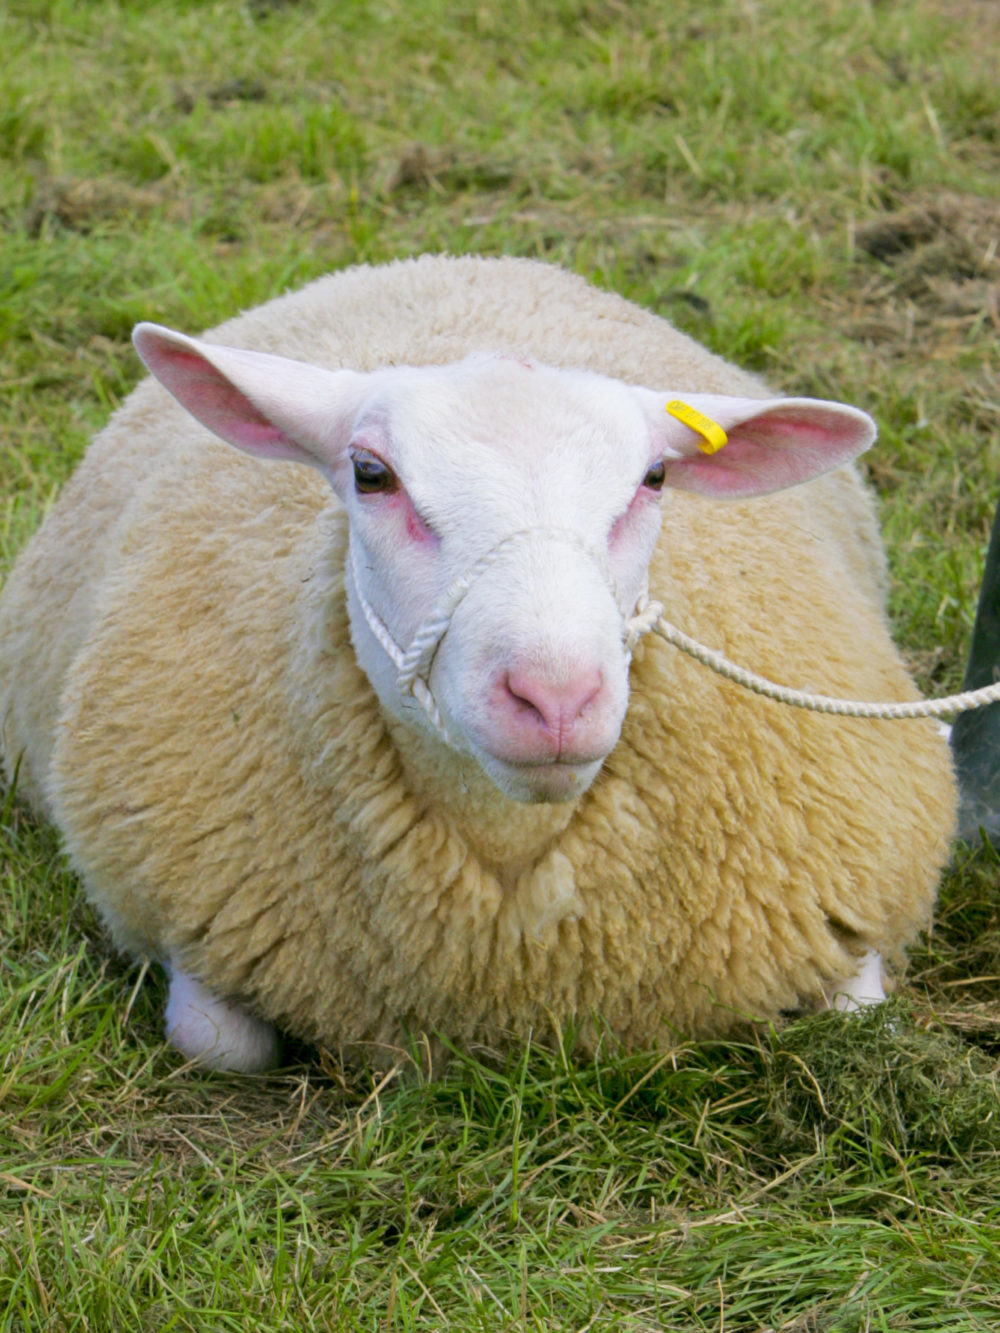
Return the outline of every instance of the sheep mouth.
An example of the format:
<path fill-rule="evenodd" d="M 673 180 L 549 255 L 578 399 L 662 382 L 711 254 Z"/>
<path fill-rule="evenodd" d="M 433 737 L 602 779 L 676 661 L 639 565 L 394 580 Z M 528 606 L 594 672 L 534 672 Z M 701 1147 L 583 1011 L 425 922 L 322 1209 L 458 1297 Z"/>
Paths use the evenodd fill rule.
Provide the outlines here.
<path fill-rule="evenodd" d="M 508 760 L 481 753 L 478 760 L 485 773 L 504 794 L 524 804 L 563 803 L 577 799 L 588 789 L 600 770 L 606 756 L 602 754 L 595 758 L 570 759 L 556 758 L 541 762 L 533 761 L 525 762 Z"/>

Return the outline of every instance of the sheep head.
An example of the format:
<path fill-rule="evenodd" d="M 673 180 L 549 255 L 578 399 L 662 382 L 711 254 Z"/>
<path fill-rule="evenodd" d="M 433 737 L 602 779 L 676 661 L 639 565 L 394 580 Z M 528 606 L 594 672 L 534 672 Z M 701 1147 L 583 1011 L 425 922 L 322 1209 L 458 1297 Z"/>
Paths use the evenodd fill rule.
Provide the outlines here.
<path fill-rule="evenodd" d="M 618 739 L 628 700 L 628 659 L 622 629 L 644 591 L 661 524 L 663 491 L 672 487 L 721 498 L 745 498 L 793 485 L 846 462 L 873 442 L 874 424 L 856 408 L 804 399 L 765 400 L 682 394 L 682 398 L 728 432 L 726 446 L 709 455 L 698 432 L 665 409 L 679 393 L 637 388 L 600 375 L 482 353 L 447 366 L 385 368 L 367 373 L 322 368 L 256 351 L 227 348 L 144 323 L 136 329 L 135 344 L 150 370 L 189 411 L 220 437 L 252 455 L 310 464 L 326 476 L 350 517 L 349 608 L 356 655 L 386 711 L 400 721 L 436 733 L 455 750 L 473 757 L 501 791 L 520 802 L 562 802 L 585 792 Z M 447 608 L 423 663 L 424 682 L 434 707 L 416 708 L 392 645 L 404 652 L 440 615 Z"/>

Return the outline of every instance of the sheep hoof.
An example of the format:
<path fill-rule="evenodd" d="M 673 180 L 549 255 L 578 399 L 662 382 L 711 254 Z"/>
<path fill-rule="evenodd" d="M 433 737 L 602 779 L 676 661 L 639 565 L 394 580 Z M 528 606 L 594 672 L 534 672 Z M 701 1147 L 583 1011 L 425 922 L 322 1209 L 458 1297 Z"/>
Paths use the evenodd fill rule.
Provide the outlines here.
<path fill-rule="evenodd" d="M 198 981 L 171 968 L 169 993 L 165 1013 L 165 1029 L 167 1040 L 192 1062 L 211 1069 L 246 1073 L 266 1071 L 279 1063 L 280 1047 L 278 1035 L 274 1026 L 215 996 Z"/>
<path fill-rule="evenodd" d="M 829 1007 L 848 1012 L 857 1010 L 865 1006 L 879 1003 L 886 998 L 882 980 L 881 955 L 875 950 L 871 950 L 863 956 L 858 972 L 852 977 L 845 980 L 838 988 Z"/>

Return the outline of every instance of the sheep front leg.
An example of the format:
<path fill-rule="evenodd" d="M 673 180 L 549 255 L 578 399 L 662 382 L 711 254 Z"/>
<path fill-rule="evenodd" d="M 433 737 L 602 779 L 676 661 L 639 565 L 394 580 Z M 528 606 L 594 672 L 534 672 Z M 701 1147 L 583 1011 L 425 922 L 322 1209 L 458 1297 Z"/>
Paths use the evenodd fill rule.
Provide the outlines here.
<path fill-rule="evenodd" d="M 886 998 L 882 978 L 882 961 L 880 953 L 875 950 L 869 950 L 862 959 L 860 967 L 857 973 L 840 984 L 828 1006 L 843 1011 L 854 1011 L 866 1005 L 879 1003 Z"/>
<path fill-rule="evenodd" d="M 165 1031 L 167 1039 L 190 1061 L 213 1069 L 246 1073 L 263 1071 L 275 1067 L 279 1060 L 280 1046 L 277 1032 L 273 1025 L 214 995 L 197 980 L 169 966 L 170 985 L 165 1014 Z"/>

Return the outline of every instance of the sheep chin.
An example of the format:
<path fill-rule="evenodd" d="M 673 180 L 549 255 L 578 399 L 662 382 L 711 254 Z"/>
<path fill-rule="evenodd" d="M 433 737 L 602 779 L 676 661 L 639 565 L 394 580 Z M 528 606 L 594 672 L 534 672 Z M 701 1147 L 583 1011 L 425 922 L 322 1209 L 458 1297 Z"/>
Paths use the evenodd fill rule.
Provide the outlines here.
<path fill-rule="evenodd" d="M 605 756 L 582 763 L 571 763 L 558 760 L 540 764 L 514 764 L 479 750 L 476 757 L 485 774 L 503 794 L 522 804 L 559 804 L 574 801 L 584 794 L 591 785 L 602 767 Z"/>

